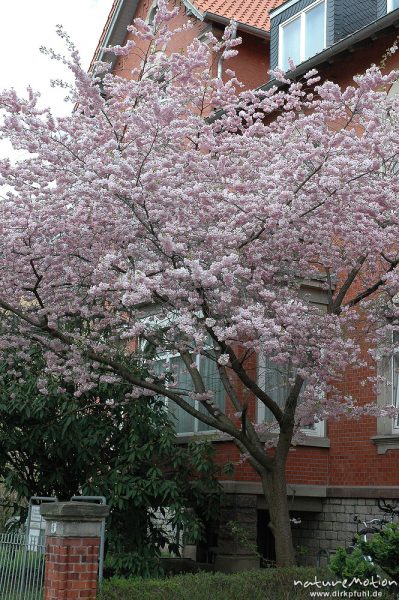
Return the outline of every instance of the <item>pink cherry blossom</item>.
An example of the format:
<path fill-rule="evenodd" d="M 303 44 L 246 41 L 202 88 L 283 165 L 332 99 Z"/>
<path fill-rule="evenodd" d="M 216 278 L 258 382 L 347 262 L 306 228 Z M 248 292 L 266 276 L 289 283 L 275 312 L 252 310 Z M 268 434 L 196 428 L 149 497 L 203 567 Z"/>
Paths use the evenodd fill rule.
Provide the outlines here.
<path fill-rule="evenodd" d="M 245 92 L 233 75 L 226 83 L 211 76 L 213 55 L 232 56 L 237 43 L 227 33 L 222 40 L 193 41 L 183 53 L 168 53 L 170 11 L 160 1 L 154 30 L 140 20 L 129 28 L 136 41 L 114 51 L 117 55 L 136 51 L 143 41 L 153 45 L 130 80 L 121 79 L 100 63 L 91 74 L 82 70 L 77 52 L 63 33 L 71 56 L 58 59 L 75 74 L 76 85 L 70 92 L 77 110 L 63 119 L 37 107 L 37 94 L 31 90 L 22 98 L 13 90 L 0 93 L 0 136 L 23 154 L 16 162 L 1 159 L 0 286 L 1 327 L 0 350 L 12 364 L 13 354 L 38 344 L 45 349 L 47 369 L 38 385 L 45 394 L 45 377 L 62 377 L 75 383 L 77 395 L 96 387 L 99 376 L 121 378 L 132 385 L 128 397 L 133 401 L 143 395 L 163 395 L 208 425 L 230 436 L 260 476 L 269 505 L 279 564 L 291 564 L 293 556 L 284 483 L 284 463 L 301 427 L 321 419 L 383 414 L 375 405 L 362 406 L 340 390 L 344 369 L 364 366 L 360 359 L 362 344 L 370 349 L 370 359 L 392 352 L 392 333 L 398 329 L 399 199 L 398 158 L 399 98 L 387 94 L 398 73 L 384 74 L 373 65 L 344 90 L 332 82 L 321 83 L 313 70 L 300 82 L 290 82 L 282 72 L 276 74 L 287 87 Z M 275 403 L 251 367 L 254 354 L 289 372 L 286 406 Z M 199 355 L 213 359 L 237 417 L 216 407 L 194 360 Z M 262 427 L 246 417 L 246 407 L 237 391 L 236 381 L 272 413 L 274 454 L 261 439 Z M 167 357 L 179 355 L 194 384 L 190 390 L 181 389 Z M 322 301 L 310 301 L 315 289 Z M 390 406 L 383 413 L 392 416 L 395 410 Z"/>

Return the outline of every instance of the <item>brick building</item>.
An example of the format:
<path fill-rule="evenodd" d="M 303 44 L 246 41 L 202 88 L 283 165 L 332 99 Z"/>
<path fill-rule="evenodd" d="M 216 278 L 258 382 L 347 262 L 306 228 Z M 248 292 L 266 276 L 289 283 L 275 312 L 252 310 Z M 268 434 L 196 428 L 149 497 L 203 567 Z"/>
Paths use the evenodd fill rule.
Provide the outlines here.
<path fill-rule="evenodd" d="M 215 0 L 202 0 L 195 2 L 172 0 L 170 6 L 179 6 L 179 13 L 170 23 L 171 28 L 178 27 L 190 21 L 193 23 L 193 28 L 176 36 L 169 47 L 171 51 L 178 51 L 185 48 L 195 37 L 200 37 L 211 31 L 218 38 L 232 19 L 236 22 L 238 33 L 242 40 L 239 56 L 229 62 L 229 67 L 235 70 L 238 78 L 250 89 L 258 87 L 268 79 L 270 26 L 268 10 L 279 3 L 278 0 L 265 0 L 261 3 Z M 129 77 L 132 68 L 139 66 L 139 58 L 133 55 L 116 59 L 102 50 L 105 46 L 121 44 L 129 38 L 126 29 L 137 16 L 147 21 L 151 19 L 156 9 L 156 0 L 115 0 L 95 53 L 93 60 L 107 60 L 112 62 L 113 72 L 121 76 Z M 216 64 L 215 72 L 222 66 Z"/>
<path fill-rule="evenodd" d="M 218 36 L 231 19 L 236 20 L 238 33 L 243 40 L 239 55 L 228 63 L 247 88 L 266 87 L 277 83 L 269 80 L 268 70 L 277 66 L 287 69 L 289 57 L 299 66 L 289 76 L 298 77 L 316 67 L 322 76 L 344 85 L 350 84 L 353 75 L 362 71 L 372 63 L 378 63 L 397 37 L 399 22 L 399 0 L 355 0 L 348 2 L 333 0 L 260 0 L 256 2 L 252 0 L 175 0 L 180 10 L 171 25 L 181 25 L 189 19 L 195 24 L 192 29 L 181 33 L 174 41 L 173 51 L 183 48 L 194 38 L 212 30 Z M 367 519 L 378 513 L 377 498 L 399 498 L 399 425 L 389 420 L 366 417 L 359 422 L 343 420 L 319 423 L 305 432 L 304 440 L 292 450 L 287 464 L 288 494 L 292 501 L 292 514 L 301 517 L 302 523 L 294 528 L 294 538 L 297 545 L 302 547 L 304 560 L 314 564 L 321 550 L 330 550 L 350 539 L 356 529 L 353 519 L 355 514 Z M 267 558 L 273 559 L 273 543 L 267 527 L 267 509 L 258 476 L 248 463 L 240 461 L 239 451 L 232 442 L 188 416 L 175 411 L 179 440 L 183 443 L 194 437 L 209 437 L 217 446 L 217 461 L 235 463 L 234 476 L 223 483 L 227 493 L 217 543 L 217 565 L 226 570 L 259 565 L 259 560 L 252 551 L 255 546 Z M 101 48 L 108 45 L 122 44 L 126 39 L 126 28 L 136 16 L 149 20 L 157 4 L 151 0 L 115 0 L 93 60 L 112 60 Z M 371 361 L 364 346 L 364 358 L 368 364 L 367 368 L 347 371 L 342 386 L 344 393 L 350 393 L 361 403 L 395 404 L 398 387 L 395 359 L 377 367 L 393 381 L 376 395 L 371 386 L 359 384 L 362 378 L 377 368 Z M 278 375 L 265 367 L 265 361 L 259 356 L 252 366 L 258 373 L 258 379 L 278 401 L 279 386 Z M 113 72 L 128 77 L 137 59 L 130 57 L 112 58 Z M 249 417 L 255 422 L 262 422 L 268 415 L 249 397 Z M 238 522 L 245 531 L 245 540 L 237 541 L 225 525 L 229 521 Z M 204 365 L 219 401 L 225 402 L 211 367 Z M 320 290 L 312 289 L 313 300 L 322 306 L 325 301 Z M 399 58 L 397 54 L 388 59 L 387 68 L 398 66 Z M 215 74 L 223 75 L 223 65 L 215 65 Z"/>

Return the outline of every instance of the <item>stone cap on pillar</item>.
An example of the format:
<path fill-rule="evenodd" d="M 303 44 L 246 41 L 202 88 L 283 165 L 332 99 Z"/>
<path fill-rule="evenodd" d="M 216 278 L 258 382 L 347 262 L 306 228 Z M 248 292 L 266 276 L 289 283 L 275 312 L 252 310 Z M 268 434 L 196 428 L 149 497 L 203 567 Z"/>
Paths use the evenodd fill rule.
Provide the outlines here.
<path fill-rule="evenodd" d="M 46 536 L 65 537 L 100 537 L 102 523 L 109 513 L 109 506 L 93 503 L 74 501 L 64 502 L 44 503 L 40 505 L 40 512 L 42 516 L 46 521 Z"/>
<path fill-rule="evenodd" d="M 46 520 L 67 521 L 81 521 L 85 522 L 90 521 L 102 521 L 109 513 L 109 506 L 86 502 L 71 501 L 67 502 L 56 502 L 42 503 L 40 506 L 40 513 Z"/>

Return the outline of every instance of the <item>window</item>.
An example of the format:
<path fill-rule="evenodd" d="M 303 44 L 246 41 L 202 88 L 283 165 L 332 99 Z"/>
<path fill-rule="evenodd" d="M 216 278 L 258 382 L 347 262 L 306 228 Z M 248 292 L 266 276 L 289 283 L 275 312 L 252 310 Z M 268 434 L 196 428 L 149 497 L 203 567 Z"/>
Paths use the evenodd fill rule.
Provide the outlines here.
<path fill-rule="evenodd" d="M 399 407 L 399 333 L 394 331 L 392 340 L 393 346 L 393 351 L 392 355 L 379 360 L 377 364 L 377 374 L 384 379 L 384 383 L 380 384 L 377 394 L 377 404 L 381 407 L 392 406 Z M 399 434 L 399 415 L 393 419 L 385 418 L 378 418 L 379 423 L 377 427 L 378 433 L 385 434 Z"/>
<path fill-rule="evenodd" d="M 206 389 L 213 391 L 214 395 L 213 400 L 214 404 L 224 411 L 224 405 L 225 391 L 219 376 L 216 362 L 212 359 L 203 355 L 197 355 L 196 360 L 196 365 L 202 377 Z M 167 402 L 168 410 L 176 429 L 176 433 L 181 435 L 186 434 L 202 432 L 213 430 L 210 426 L 197 419 L 182 409 L 172 401 L 168 399 Z M 178 356 L 171 355 L 165 359 L 159 361 L 159 372 L 163 371 L 166 361 L 176 376 L 176 382 L 179 389 L 189 392 L 194 391 L 194 386 L 190 375 L 182 359 Z M 208 414 L 206 409 L 200 402 L 192 400 L 187 395 L 184 399 L 202 413 Z"/>
<path fill-rule="evenodd" d="M 387 0 L 387 12 L 389 12 L 399 8 L 399 0 Z"/>
<path fill-rule="evenodd" d="M 147 20 L 148 24 L 149 25 L 153 25 L 155 17 L 158 11 L 158 5 L 157 3 L 150 9 Z"/>
<path fill-rule="evenodd" d="M 394 333 L 393 341 L 394 343 L 394 350 L 392 358 L 392 364 L 391 368 L 392 376 L 392 382 L 391 386 L 392 390 L 392 404 L 398 408 L 399 406 L 399 337 L 398 333 Z M 399 433 L 399 414 L 393 421 L 392 425 L 393 433 Z"/>
<path fill-rule="evenodd" d="M 261 356 L 258 360 L 258 385 L 267 392 L 276 403 L 283 408 L 289 389 L 288 379 L 292 374 L 287 366 L 279 366 L 271 362 L 267 357 Z M 301 428 L 306 435 L 320 436 L 324 436 L 324 421 L 320 421 L 312 425 Z M 261 401 L 258 401 L 258 423 L 266 422 L 273 423 L 274 417 Z"/>
<path fill-rule="evenodd" d="M 298 15 L 285 22 L 280 25 L 279 34 L 279 67 L 286 71 L 290 70 L 289 63 L 289 58 L 297 65 L 324 49 L 326 45 L 326 2 L 324 0 L 313 4 Z"/>
<path fill-rule="evenodd" d="M 393 333 L 393 352 L 391 356 L 384 356 L 377 361 L 377 374 L 382 379 L 377 389 L 377 405 L 381 408 L 392 406 L 399 407 L 399 333 Z M 370 438 L 376 445 L 378 450 L 378 454 L 383 454 L 392 449 L 399 450 L 399 417 L 390 418 L 388 417 L 377 417 L 377 433 Z"/>

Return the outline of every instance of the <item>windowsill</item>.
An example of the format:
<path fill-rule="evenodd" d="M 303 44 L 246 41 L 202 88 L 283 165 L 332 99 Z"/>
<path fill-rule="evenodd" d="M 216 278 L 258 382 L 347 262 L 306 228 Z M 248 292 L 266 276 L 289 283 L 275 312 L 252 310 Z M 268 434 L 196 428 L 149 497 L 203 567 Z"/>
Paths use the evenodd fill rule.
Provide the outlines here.
<path fill-rule="evenodd" d="M 330 448 L 330 441 L 328 437 L 316 435 L 309 435 L 303 434 L 300 441 L 297 442 L 294 447 L 302 446 L 313 447 L 321 447 Z M 270 435 L 266 434 L 261 434 L 260 438 L 262 442 L 266 442 L 270 439 Z"/>
<path fill-rule="evenodd" d="M 178 444 L 184 444 L 205 439 L 210 442 L 230 442 L 233 440 L 232 436 L 216 431 L 205 431 L 201 432 L 182 434 L 177 434 L 176 440 Z M 303 439 L 297 443 L 295 447 L 301 446 L 314 447 L 319 447 L 330 448 L 330 441 L 328 437 L 311 435 L 309 436 L 303 436 Z M 261 442 L 266 442 L 270 438 L 266 433 L 260 436 Z"/>
<path fill-rule="evenodd" d="M 226 441 L 231 441 L 233 438 L 229 435 L 221 432 L 215 431 L 201 431 L 203 432 L 181 433 L 176 434 L 176 442 L 179 444 L 184 444 L 205 439 L 212 442 L 213 441 L 217 442 Z"/>
<path fill-rule="evenodd" d="M 385 434 L 373 436 L 370 438 L 377 447 L 378 454 L 384 454 L 390 450 L 399 450 L 399 432 L 392 434 Z"/>

